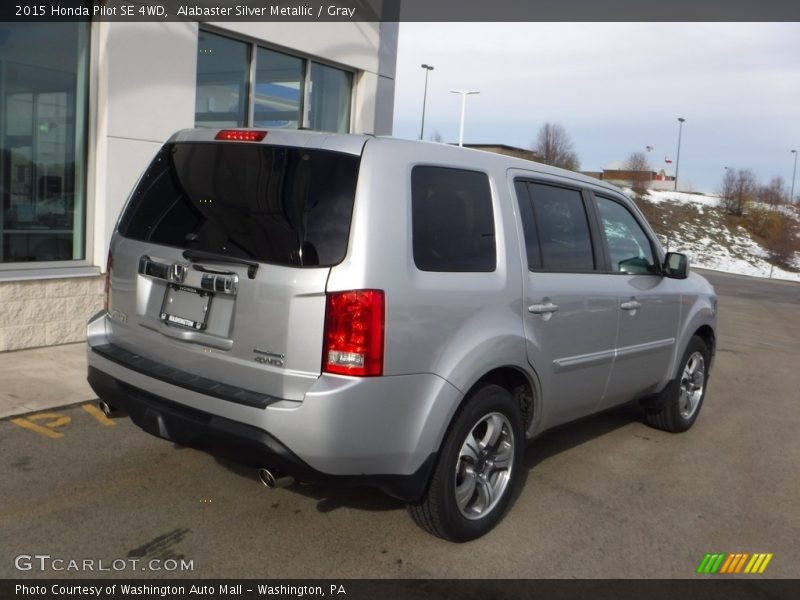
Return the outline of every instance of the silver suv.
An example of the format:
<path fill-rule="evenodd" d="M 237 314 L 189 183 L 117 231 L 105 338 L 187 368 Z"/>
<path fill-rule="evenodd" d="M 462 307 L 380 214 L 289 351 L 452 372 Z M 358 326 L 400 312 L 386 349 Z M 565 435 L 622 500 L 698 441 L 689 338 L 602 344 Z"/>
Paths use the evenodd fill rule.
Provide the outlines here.
<path fill-rule="evenodd" d="M 127 415 L 145 431 L 177 443 L 223 452 L 257 468 L 264 483 L 273 488 L 296 479 L 373 485 L 409 503 L 412 517 L 429 532 L 455 542 L 473 539 L 489 531 L 504 515 L 521 474 L 526 442 L 554 426 L 634 400 L 641 400 L 648 423 L 673 433 L 689 429 L 700 411 L 715 345 L 716 301 L 713 289 L 701 276 L 689 273 L 685 255 L 664 252 L 635 204 L 615 187 L 577 174 L 521 160 L 443 145 L 361 136 L 275 130 L 185 130 L 174 135 L 158 153 L 132 193 L 110 244 L 106 306 L 88 324 L 88 379 L 108 415 Z"/>

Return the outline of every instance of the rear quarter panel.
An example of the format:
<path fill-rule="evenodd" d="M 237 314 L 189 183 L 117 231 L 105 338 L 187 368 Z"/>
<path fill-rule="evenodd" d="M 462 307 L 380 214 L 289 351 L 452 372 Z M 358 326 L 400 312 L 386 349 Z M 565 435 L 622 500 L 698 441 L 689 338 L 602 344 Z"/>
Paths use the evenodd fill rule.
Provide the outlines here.
<path fill-rule="evenodd" d="M 431 373 L 444 378 L 464 394 L 482 375 L 496 367 L 511 366 L 531 375 L 526 359 L 521 314 L 521 267 L 513 208 L 505 180 L 505 166 L 489 153 L 465 152 L 439 144 L 423 144 L 381 139 L 367 142 L 363 154 L 347 259 L 331 270 L 327 291 L 367 288 L 383 289 L 386 293 L 385 376 Z M 411 229 L 411 171 L 415 165 L 432 165 L 480 171 L 488 175 L 492 191 L 497 259 L 495 272 L 486 273 L 449 273 L 420 271 L 414 264 Z M 458 406 L 448 409 L 451 416 Z"/>

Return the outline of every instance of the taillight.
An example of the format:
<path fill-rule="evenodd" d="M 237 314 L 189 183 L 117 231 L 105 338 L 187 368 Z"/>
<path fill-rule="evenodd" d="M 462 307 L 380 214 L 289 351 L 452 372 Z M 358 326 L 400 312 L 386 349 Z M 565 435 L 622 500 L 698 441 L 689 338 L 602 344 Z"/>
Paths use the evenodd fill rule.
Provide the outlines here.
<path fill-rule="evenodd" d="M 217 133 L 214 140 L 233 141 L 247 141 L 254 142 L 263 140 L 268 133 L 264 131 L 246 130 L 231 129 L 227 130 L 222 130 Z"/>
<path fill-rule="evenodd" d="M 109 311 L 109 301 L 111 282 L 111 273 L 113 265 L 113 260 L 112 256 L 111 251 L 109 251 L 107 259 L 106 269 L 104 279 L 104 297 L 103 308 L 105 311 Z"/>
<path fill-rule="evenodd" d="M 380 290 L 360 290 L 330 293 L 327 296 L 325 322 L 323 356 L 323 371 L 330 373 L 358 376 L 380 376 L 383 372 L 385 305 L 384 292 Z"/>

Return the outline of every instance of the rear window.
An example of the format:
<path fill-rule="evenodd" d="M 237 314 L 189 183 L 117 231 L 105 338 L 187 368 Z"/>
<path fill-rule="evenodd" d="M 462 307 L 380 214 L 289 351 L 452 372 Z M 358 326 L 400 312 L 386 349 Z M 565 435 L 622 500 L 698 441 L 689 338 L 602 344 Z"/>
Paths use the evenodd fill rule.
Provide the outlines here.
<path fill-rule="evenodd" d="M 175 247 L 209 252 L 286 266 L 331 266 L 341 262 L 346 252 L 360 159 L 356 156 L 327 151 L 252 144 L 215 143 L 176 143 L 163 146 L 144 175 L 120 224 L 120 233 L 127 238 Z"/>

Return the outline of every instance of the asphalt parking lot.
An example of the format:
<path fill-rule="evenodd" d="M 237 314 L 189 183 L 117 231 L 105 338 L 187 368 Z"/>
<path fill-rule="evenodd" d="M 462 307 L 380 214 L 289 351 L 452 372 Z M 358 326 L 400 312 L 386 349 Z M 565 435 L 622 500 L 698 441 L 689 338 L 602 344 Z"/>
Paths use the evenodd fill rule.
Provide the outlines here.
<path fill-rule="evenodd" d="M 125 420 L 106 421 L 89 403 L 0 422 L 0 577 L 107 576 L 134 577 L 447 578 L 632 577 L 655 578 L 693 577 L 706 552 L 774 553 L 763 577 L 800 577 L 800 289 L 800 285 L 716 274 L 710 276 L 720 295 L 720 344 L 702 414 L 692 431 L 678 436 L 653 430 L 642 424 L 637 407 L 628 407 L 561 428 L 536 440 L 527 451 L 525 484 L 508 517 L 485 538 L 459 546 L 433 538 L 415 526 L 401 504 L 373 490 L 300 485 L 273 491 L 263 488 L 253 471 L 149 436 Z M 67 560 L 139 560 L 134 570 L 92 572 L 16 570 L 15 556 L 40 554 Z M 182 560 L 192 562 L 192 571 L 165 571 Z M 161 571 L 141 571 L 153 559 L 161 561 Z"/>

